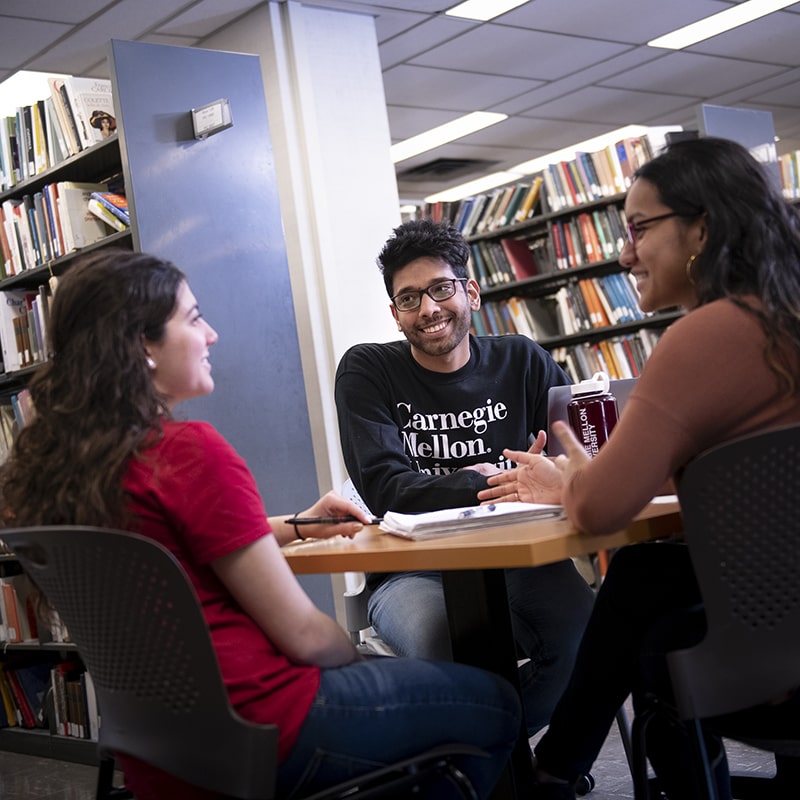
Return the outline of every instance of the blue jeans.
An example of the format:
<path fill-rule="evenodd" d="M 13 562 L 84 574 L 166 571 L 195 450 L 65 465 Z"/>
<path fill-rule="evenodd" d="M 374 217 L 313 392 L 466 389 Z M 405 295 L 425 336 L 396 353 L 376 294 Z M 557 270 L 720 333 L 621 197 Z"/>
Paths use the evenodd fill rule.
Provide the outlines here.
<path fill-rule="evenodd" d="M 506 569 L 505 577 L 512 624 L 519 660 L 526 660 L 519 673 L 527 729 L 529 737 L 548 724 L 551 712 L 567 683 L 582 634 L 592 608 L 594 593 L 569 560 L 533 568 Z M 391 575 L 376 588 L 369 601 L 370 622 L 382 639 L 399 655 L 453 660 L 440 572 L 408 572 Z"/>
<path fill-rule="evenodd" d="M 518 736 L 522 722 L 517 694 L 508 682 L 493 674 L 467 665 L 391 657 L 374 657 L 343 667 L 323 670 L 320 687 L 292 751 L 278 770 L 278 795 L 288 799 L 297 798 L 439 745 L 456 742 L 477 746 L 489 753 L 489 758 L 464 758 L 455 762 L 471 779 L 481 798 L 487 797 L 498 780 Z M 446 782 L 417 797 L 444 800 L 455 790 Z"/>

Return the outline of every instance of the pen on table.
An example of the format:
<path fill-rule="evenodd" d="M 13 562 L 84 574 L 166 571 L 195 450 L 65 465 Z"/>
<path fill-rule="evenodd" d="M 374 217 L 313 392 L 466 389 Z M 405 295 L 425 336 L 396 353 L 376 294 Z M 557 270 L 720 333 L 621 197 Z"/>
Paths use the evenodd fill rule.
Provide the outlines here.
<path fill-rule="evenodd" d="M 352 515 L 347 515 L 340 517 L 296 517 L 291 520 L 292 524 L 302 525 L 321 524 L 335 524 L 353 522 L 361 522 L 361 520 Z M 372 517 L 368 524 L 379 524 L 383 519 L 379 517 Z"/>

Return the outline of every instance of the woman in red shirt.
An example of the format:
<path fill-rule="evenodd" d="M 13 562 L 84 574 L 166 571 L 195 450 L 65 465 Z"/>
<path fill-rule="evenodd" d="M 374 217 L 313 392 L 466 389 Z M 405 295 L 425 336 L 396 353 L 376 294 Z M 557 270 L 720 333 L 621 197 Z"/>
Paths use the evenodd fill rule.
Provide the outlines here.
<path fill-rule="evenodd" d="M 16 525 L 77 524 L 127 528 L 157 540 L 177 557 L 197 590 L 233 707 L 246 719 L 280 726 L 278 790 L 281 797 L 299 797 L 450 740 L 467 742 L 485 749 L 491 757 L 466 759 L 460 764 L 483 798 L 490 793 L 516 740 L 520 724 L 519 700 L 511 686 L 495 675 L 463 665 L 396 658 L 361 659 L 342 627 L 315 607 L 293 575 L 279 549 L 297 535 L 287 516 L 267 518 L 253 475 L 231 446 L 206 422 L 176 421 L 171 413 L 179 402 L 210 393 L 214 387 L 209 351 L 219 336 L 204 319 L 182 272 L 170 263 L 146 254 L 104 249 L 85 258 L 60 279 L 49 326 L 52 357 L 29 384 L 37 415 L 19 436 L 0 477 L 3 506 Z M 196 789 L 140 762 L 121 758 L 127 782 L 139 800 L 201 796 Z M 367 519 L 355 505 L 331 492 L 301 513 L 326 517 L 353 514 L 360 522 L 304 528 L 311 537 L 352 536 Z M 431 797 L 446 797 L 447 787 L 433 787 Z"/>

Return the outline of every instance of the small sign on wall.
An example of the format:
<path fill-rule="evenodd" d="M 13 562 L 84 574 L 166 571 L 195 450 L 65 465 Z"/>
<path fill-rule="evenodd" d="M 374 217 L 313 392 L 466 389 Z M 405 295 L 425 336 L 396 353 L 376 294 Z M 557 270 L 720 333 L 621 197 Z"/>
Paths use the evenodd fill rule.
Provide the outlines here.
<path fill-rule="evenodd" d="M 191 110 L 194 135 L 196 139 L 204 139 L 233 125 L 229 100 L 222 98 Z"/>

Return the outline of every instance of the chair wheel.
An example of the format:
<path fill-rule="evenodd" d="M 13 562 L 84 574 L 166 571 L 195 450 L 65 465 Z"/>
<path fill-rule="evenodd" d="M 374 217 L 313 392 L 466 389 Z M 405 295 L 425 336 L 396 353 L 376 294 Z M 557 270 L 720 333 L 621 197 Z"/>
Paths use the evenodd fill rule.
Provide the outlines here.
<path fill-rule="evenodd" d="M 582 775 L 576 782 L 575 787 L 575 794 L 578 796 L 583 796 L 591 792 L 595 786 L 595 780 L 591 774 Z"/>

